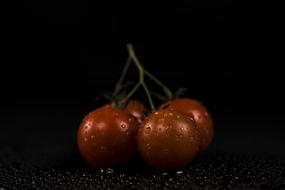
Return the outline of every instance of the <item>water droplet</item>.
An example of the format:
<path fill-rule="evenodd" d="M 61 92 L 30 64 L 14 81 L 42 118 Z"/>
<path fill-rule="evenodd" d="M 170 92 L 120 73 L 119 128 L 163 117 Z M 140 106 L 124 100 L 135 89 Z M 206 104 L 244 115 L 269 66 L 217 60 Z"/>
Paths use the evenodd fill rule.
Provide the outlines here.
<path fill-rule="evenodd" d="M 181 170 L 179 171 L 178 171 L 175 173 L 179 175 L 184 173 L 183 172 L 182 170 Z"/>
<path fill-rule="evenodd" d="M 151 127 L 147 126 L 144 131 L 146 134 L 150 134 L 151 130 Z"/>
<path fill-rule="evenodd" d="M 92 134 L 91 139 L 94 139 L 94 136 Z"/>
<path fill-rule="evenodd" d="M 111 168 L 107 168 L 106 171 L 107 174 L 113 174 L 114 172 L 115 171 Z"/>
<path fill-rule="evenodd" d="M 100 146 L 100 150 L 105 151 L 107 150 L 107 147 L 103 146 Z"/>
<path fill-rule="evenodd" d="M 173 113 L 171 112 L 170 111 L 169 116 L 173 116 Z"/>
<path fill-rule="evenodd" d="M 156 115 L 158 115 L 158 112 L 153 113 Z"/>
<path fill-rule="evenodd" d="M 126 124 L 121 124 L 121 126 L 120 124 L 121 128 L 125 129 L 127 127 Z"/>
<path fill-rule="evenodd" d="M 88 140 L 85 136 L 84 141 L 86 142 Z"/>
<path fill-rule="evenodd" d="M 177 116 L 178 120 L 180 117 L 178 114 Z"/>
<path fill-rule="evenodd" d="M 182 139 L 183 137 L 183 135 L 182 134 L 178 134 L 177 136 L 176 134 L 176 137 L 178 141 Z"/>
<path fill-rule="evenodd" d="M 100 173 L 104 173 L 104 169 L 100 169 Z"/>
<path fill-rule="evenodd" d="M 131 122 L 132 120 L 132 118 L 128 118 L 130 119 L 127 121 Z"/>
<path fill-rule="evenodd" d="M 151 149 L 151 145 L 150 144 L 146 144 L 147 149 L 150 150 Z"/>
<path fill-rule="evenodd" d="M 161 175 L 165 176 L 169 174 L 167 172 L 163 172 L 162 171 Z"/>
<path fill-rule="evenodd" d="M 87 120 L 84 126 L 84 131 L 87 132 L 92 126 L 92 122 L 93 121 Z"/>

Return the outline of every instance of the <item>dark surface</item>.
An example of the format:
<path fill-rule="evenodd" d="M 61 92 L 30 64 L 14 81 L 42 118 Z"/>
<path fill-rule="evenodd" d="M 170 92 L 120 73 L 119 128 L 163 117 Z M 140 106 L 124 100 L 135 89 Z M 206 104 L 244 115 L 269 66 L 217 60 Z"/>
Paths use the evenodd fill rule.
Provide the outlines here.
<path fill-rule="evenodd" d="M 133 168 L 109 169 L 98 171 L 92 171 L 69 157 L 63 160 L 63 157 L 70 156 L 76 156 L 62 149 L 49 154 L 44 150 L 27 150 L 23 152 L 12 149 L 1 149 L 1 163 L 6 165 L 0 167 L 1 185 L 2 189 L 29 189 L 33 188 L 48 189 L 135 189 L 230 189 L 278 189 L 285 188 L 285 171 L 284 160 L 269 157 L 258 157 L 250 155 L 238 155 L 221 152 L 209 153 L 200 158 L 189 166 L 185 170 L 171 173 L 163 173 L 153 172 L 143 169 L 141 165 L 134 165 Z M 53 154 L 60 158 L 57 162 L 58 166 L 50 166 L 53 164 L 47 162 Z M 31 164 L 31 157 L 27 154 L 31 154 L 38 157 Z M 59 163 L 64 161 L 64 165 Z"/>

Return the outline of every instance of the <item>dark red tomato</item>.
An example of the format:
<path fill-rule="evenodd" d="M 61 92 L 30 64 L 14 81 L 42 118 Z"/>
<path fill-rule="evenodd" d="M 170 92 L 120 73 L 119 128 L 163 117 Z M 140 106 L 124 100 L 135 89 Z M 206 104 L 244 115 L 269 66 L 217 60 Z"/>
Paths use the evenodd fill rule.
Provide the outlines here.
<path fill-rule="evenodd" d="M 200 142 L 199 143 L 200 136 L 199 132 L 192 118 L 184 114 L 171 109 L 164 109 L 153 113 L 148 116 L 142 124 L 142 126 L 139 130 L 138 135 L 138 148 L 141 155 L 144 160 L 148 164 L 152 167 L 159 170 L 178 170 L 183 168 L 189 164 L 194 158 L 198 151 Z"/>
<path fill-rule="evenodd" d="M 140 102 L 136 100 L 130 100 L 128 104 L 127 105 L 126 110 L 132 114 L 136 119 L 137 117 L 138 122 L 141 123 L 143 122 L 146 116 L 147 111 L 144 105 Z"/>
<path fill-rule="evenodd" d="M 176 99 L 169 102 L 161 106 L 160 109 L 167 108 L 171 108 L 189 115 L 193 117 L 195 121 L 201 135 L 201 142 L 199 150 L 199 154 L 203 152 L 207 149 L 211 142 L 213 138 L 213 134 L 214 134 L 212 118 L 207 109 L 202 103 L 196 100 L 187 98 L 182 98 L 180 99 Z"/>
<path fill-rule="evenodd" d="M 110 105 L 106 105 L 88 114 L 83 120 L 78 131 L 78 135 L 77 137 L 79 150 L 84 159 L 95 168 L 102 168 L 113 167 L 125 163 L 132 158 L 136 152 L 137 144 L 136 136 L 137 138 L 138 124 L 137 120 L 128 112 L 114 108 Z"/>

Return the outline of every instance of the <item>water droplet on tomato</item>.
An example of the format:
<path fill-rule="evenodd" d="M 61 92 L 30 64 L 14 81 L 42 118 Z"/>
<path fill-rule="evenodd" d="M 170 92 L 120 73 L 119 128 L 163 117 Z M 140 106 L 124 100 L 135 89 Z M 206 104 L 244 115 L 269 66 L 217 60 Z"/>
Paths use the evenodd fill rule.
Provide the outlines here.
<path fill-rule="evenodd" d="M 183 135 L 182 134 L 178 134 L 177 136 L 176 134 L 176 140 L 178 141 L 182 139 L 183 137 Z"/>
<path fill-rule="evenodd" d="M 107 149 L 108 148 L 104 146 L 100 146 L 100 150 L 102 151 L 106 151 Z"/>
<path fill-rule="evenodd" d="M 151 127 L 147 126 L 144 131 L 144 133 L 149 134 L 151 133 Z"/>
<path fill-rule="evenodd" d="M 151 149 L 151 145 L 150 144 L 146 144 L 147 149 L 150 150 Z"/>
<path fill-rule="evenodd" d="M 121 124 L 121 128 L 124 128 L 122 129 L 126 128 L 126 124 Z"/>

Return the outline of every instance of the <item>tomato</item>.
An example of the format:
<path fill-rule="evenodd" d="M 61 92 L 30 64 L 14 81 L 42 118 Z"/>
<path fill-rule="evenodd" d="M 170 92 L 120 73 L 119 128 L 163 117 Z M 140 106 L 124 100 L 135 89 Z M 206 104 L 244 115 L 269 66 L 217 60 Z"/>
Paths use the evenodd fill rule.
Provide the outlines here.
<path fill-rule="evenodd" d="M 136 138 L 139 125 L 137 121 L 129 112 L 117 109 L 108 104 L 91 112 L 85 116 L 79 128 L 77 138 L 79 150 L 84 159 L 91 165 L 96 168 L 102 168 L 113 167 L 125 163 L 129 160 L 135 155 L 137 147 L 137 142 Z"/>
<path fill-rule="evenodd" d="M 126 110 L 132 114 L 136 119 L 137 117 L 137 119 L 140 124 L 144 120 L 146 116 L 147 110 L 144 105 L 140 102 L 136 100 L 130 100 L 128 104 L 127 105 Z"/>
<path fill-rule="evenodd" d="M 172 108 L 178 111 L 185 113 L 194 118 L 194 122 L 195 121 L 201 135 L 201 141 L 199 153 L 200 154 L 206 150 L 210 144 L 213 138 L 213 134 L 214 134 L 212 118 L 206 107 L 200 102 L 196 100 L 187 98 L 179 98 L 181 99 L 176 99 L 169 102 L 161 106 L 160 109 L 167 108 Z"/>
<path fill-rule="evenodd" d="M 148 116 L 142 124 L 139 130 L 138 135 L 138 148 L 141 155 L 145 162 L 155 169 L 160 170 L 178 170 L 183 168 L 189 164 L 193 159 L 197 153 L 199 148 L 200 140 L 199 142 L 200 136 L 199 132 L 192 118 L 184 114 L 171 109 L 164 109 L 153 113 Z"/>

